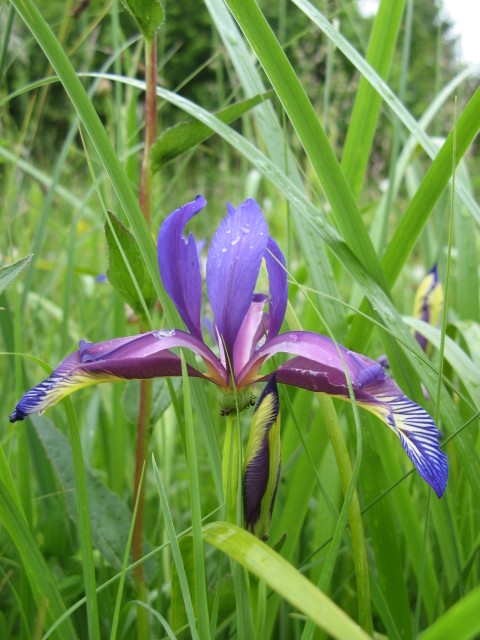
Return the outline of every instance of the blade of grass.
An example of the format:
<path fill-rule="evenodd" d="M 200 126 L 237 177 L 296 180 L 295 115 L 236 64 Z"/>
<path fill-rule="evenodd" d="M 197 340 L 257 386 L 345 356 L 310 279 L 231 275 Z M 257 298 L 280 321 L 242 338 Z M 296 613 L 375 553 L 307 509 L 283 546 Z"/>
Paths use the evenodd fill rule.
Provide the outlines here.
<path fill-rule="evenodd" d="M 346 137 L 342 155 L 341 166 L 346 179 L 352 190 L 354 196 L 358 199 L 361 191 L 369 158 L 382 101 L 381 97 L 362 74 L 359 84 Z M 366 56 L 366 62 L 384 79 L 388 78 L 406 0 L 381 0 L 373 25 Z"/>
<path fill-rule="evenodd" d="M 70 427 L 70 440 L 71 444 L 75 478 L 75 488 L 78 523 L 78 530 L 80 542 L 85 589 L 89 637 L 93 640 L 100 639 L 99 615 L 96 591 L 95 564 L 93 556 L 93 550 L 90 525 L 86 481 L 81 443 L 78 429 L 78 425 L 72 403 L 70 398 L 65 398 L 64 404 L 68 423 Z"/>
<path fill-rule="evenodd" d="M 48 620 L 51 624 L 65 613 L 65 606 L 49 567 L 45 561 L 38 547 L 37 541 L 33 537 L 25 521 L 24 516 L 18 508 L 16 499 L 12 498 L 5 485 L 0 480 L 0 514 L 2 523 L 13 542 L 21 558 L 33 590 L 39 611 L 45 608 Z M 57 640 L 68 639 L 73 640 L 77 637 L 70 618 L 65 618 L 61 628 L 56 634 Z"/>
<path fill-rule="evenodd" d="M 346 638 L 350 640 L 365 639 L 370 637 L 326 596 L 289 563 L 272 549 L 248 532 L 231 523 L 221 522 L 214 522 L 203 527 L 204 539 L 240 564 L 276 591 L 295 607 L 333 637 L 342 640 Z"/>
<path fill-rule="evenodd" d="M 308 0 L 292 0 L 324 33 L 373 86 L 385 102 L 404 125 L 415 137 L 417 141 L 431 158 L 435 158 L 436 152 L 435 145 L 388 86 L 346 39 L 328 21 Z M 457 186 L 459 196 L 475 217 L 480 224 L 480 208 L 470 196 L 461 184 Z M 472 67 L 472 74 L 475 73 Z"/>
<path fill-rule="evenodd" d="M 348 246 L 354 248 L 358 259 L 372 277 L 385 288 L 385 281 L 372 244 L 348 184 L 314 110 L 301 84 L 263 15 L 254 0 L 226 0 L 229 7 L 267 74 L 287 114 L 290 119 L 320 181 L 338 226 Z"/>
<path fill-rule="evenodd" d="M 173 559 L 176 567 L 185 605 L 189 626 L 189 630 L 192 640 L 198 640 L 199 637 L 197 627 L 193 603 L 181 554 L 166 493 L 157 465 L 152 455 L 152 461 L 155 479 L 159 495 L 162 512 L 165 519 L 165 523 L 172 552 Z"/>

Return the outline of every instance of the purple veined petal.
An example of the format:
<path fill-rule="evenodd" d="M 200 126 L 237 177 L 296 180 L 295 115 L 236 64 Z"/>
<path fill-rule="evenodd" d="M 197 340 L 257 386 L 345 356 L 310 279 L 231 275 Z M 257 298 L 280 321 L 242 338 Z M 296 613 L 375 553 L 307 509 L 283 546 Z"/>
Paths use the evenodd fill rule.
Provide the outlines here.
<path fill-rule="evenodd" d="M 208 372 L 202 373 L 190 366 L 186 367 L 190 376 L 207 378 L 222 387 L 226 386 L 226 372 L 214 354 L 200 341 L 186 332 L 178 331 L 154 331 L 142 335 L 114 339 L 95 344 L 81 341 L 78 350 L 63 360 L 48 378 L 25 394 L 17 405 L 10 417 L 11 422 L 22 420 L 29 414 L 43 411 L 67 395 L 83 387 L 104 382 L 117 381 L 127 379 L 143 379 L 182 375 L 180 358 L 169 350 L 176 347 L 185 347 L 202 357 Z"/>
<path fill-rule="evenodd" d="M 187 238 L 183 237 L 183 232 L 189 220 L 205 207 L 206 201 L 200 194 L 195 200 L 184 205 L 173 212 L 165 219 L 159 231 L 157 247 L 158 261 L 161 278 L 166 291 L 174 303 L 185 324 L 190 332 L 200 340 L 202 336 L 201 331 L 200 318 L 202 295 L 202 283 L 196 242 L 191 232 Z"/>
<path fill-rule="evenodd" d="M 239 387 L 255 382 L 259 378 L 258 370 L 265 361 L 272 356 L 279 353 L 285 353 L 306 358 L 312 360 L 320 366 L 329 371 L 345 384 L 344 366 L 346 366 L 353 384 L 363 385 L 369 377 L 374 377 L 381 372 L 385 375 L 380 364 L 365 357 L 349 350 L 325 336 L 311 332 L 301 331 L 291 331 L 266 340 L 264 345 L 256 351 L 238 376 L 237 383 Z"/>
<path fill-rule="evenodd" d="M 239 374 L 251 357 L 258 342 L 262 336 L 266 333 L 265 318 L 263 310 L 268 297 L 263 294 L 255 294 L 249 309 L 246 314 L 236 338 L 233 350 L 233 369 L 235 379 Z"/>
<path fill-rule="evenodd" d="M 286 266 L 285 258 L 276 241 L 270 236 L 265 254 L 265 259 L 269 280 L 269 295 L 270 293 L 269 308 L 268 337 L 272 338 L 276 336 L 280 329 L 285 315 L 288 298 L 288 288 Z"/>
<path fill-rule="evenodd" d="M 237 382 L 239 388 L 258 379 L 258 369 L 265 360 L 276 353 L 283 352 L 298 356 L 280 365 L 275 374 L 278 382 L 336 396 L 345 400 L 350 400 L 347 373 L 356 402 L 382 419 L 399 437 L 407 454 L 424 480 L 431 485 L 440 498 L 444 493 L 448 476 L 448 466 L 445 454 L 440 450 L 438 430 L 433 420 L 423 408 L 409 399 L 386 373 L 379 363 L 336 344 L 327 337 L 307 332 L 288 332 L 268 341 L 258 349 L 242 371 Z"/>
<path fill-rule="evenodd" d="M 254 200 L 248 199 L 235 210 L 230 204 L 228 208 L 228 214 L 220 224 L 213 238 L 208 252 L 206 274 L 208 296 L 213 312 L 215 324 L 228 352 L 232 358 L 234 343 L 244 318 L 251 304 L 256 283 L 261 264 L 268 243 L 268 230 L 267 225 L 258 205 Z"/>

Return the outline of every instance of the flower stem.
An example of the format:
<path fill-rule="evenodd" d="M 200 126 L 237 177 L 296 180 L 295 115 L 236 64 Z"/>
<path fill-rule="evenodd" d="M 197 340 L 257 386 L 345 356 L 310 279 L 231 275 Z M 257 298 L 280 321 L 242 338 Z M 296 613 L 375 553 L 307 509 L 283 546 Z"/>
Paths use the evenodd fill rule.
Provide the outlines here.
<path fill-rule="evenodd" d="M 355 489 L 352 496 L 349 511 L 349 519 L 350 531 L 353 549 L 355 570 L 357 583 L 359 619 L 360 626 L 372 636 L 373 630 L 372 616 L 370 600 L 369 574 L 365 538 L 358 495 Z M 339 424 L 336 412 L 331 398 L 320 393 L 318 397 L 321 410 L 333 449 L 340 475 L 343 493 L 347 496 L 352 478 L 352 468 L 345 440 Z"/>
<path fill-rule="evenodd" d="M 242 502 L 239 493 L 240 485 L 239 480 L 239 476 L 241 469 L 241 448 L 239 424 L 236 416 L 231 414 L 226 416 L 226 428 L 222 459 L 222 466 L 223 488 L 226 508 L 225 517 L 228 522 L 242 526 Z"/>

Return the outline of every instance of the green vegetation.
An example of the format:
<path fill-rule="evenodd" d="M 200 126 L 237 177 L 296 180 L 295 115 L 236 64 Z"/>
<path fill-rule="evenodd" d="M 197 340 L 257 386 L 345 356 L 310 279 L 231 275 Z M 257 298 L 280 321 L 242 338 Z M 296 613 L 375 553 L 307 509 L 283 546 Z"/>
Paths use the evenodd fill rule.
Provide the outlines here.
<path fill-rule="evenodd" d="M 479 637 L 480 518 L 480 356 L 478 131 L 480 127 L 480 91 L 474 71 L 458 65 L 448 26 L 434 0 L 382 0 L 376 18 L 364 18 L 353 1 L 219 0 L 164 2 L 122 3 L 10 0 L 0 6 L 0 165 L 3 231 L 0 247 L 0 638 L 30 640 L 45 638 L 221 638 L 317 638 L 466 639 Z M 241 483 L 253 409 L 222 416 L 214 385 L 187 376 L 187 365 L 196 366 L 186 352 L 179 378 L 90 386 L 42 414 L 9 426 L 8 416 L 21 396 L 41 380 L 84 339 L 94 342 L 183 325 L 159 278 L 154 238 L 167 215 L 199 194 L 205 195 L 209 207 L 189 224 L 199 241 L 209 241 L 225 213 L 225 203 L 256 198 L 287 261 L 290 300 L 282 330 L 314 330 L 374 359 L 385 353 L 397 384 L 435 418 L 449 462 L 448 490 L 440 500 L 414 471 L 396 437 L 375 417 L 355 405 L 284 385 L 280 388 L 281 474 L 267 542 L 243 529 Z M 445 297 L 440 322 L 434 327 L 412 316 L 415 293 L 425 275 L 436 264 Z M 145 115 L 145 76 L 156 74 L 156 119 Z M 420 349 L 414 331 L 428 338 L 428 350 Z"/>

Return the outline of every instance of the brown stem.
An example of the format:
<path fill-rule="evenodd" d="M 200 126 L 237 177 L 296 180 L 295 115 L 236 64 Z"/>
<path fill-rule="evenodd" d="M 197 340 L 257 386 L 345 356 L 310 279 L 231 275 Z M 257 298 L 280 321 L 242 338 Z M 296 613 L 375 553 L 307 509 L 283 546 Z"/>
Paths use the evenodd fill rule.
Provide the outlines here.
<path fill-rule="evenodd" d="M 157 110 L 156 87 L 157 66 L 156 62 L 157 56 L 157 48 L 156 39 L 145 42 L 145 48 L 146 68 L 145 75 L 146 85 L 145 108 L 144 151 L 142 162 L 139 200 L 141 208 L 148 226 L 150 227 L 151 189 L 150 150 L 156 139 L 157 133 Z"/>
<path fill-rule="evenodd" d="M 139 203 L 145 218 L 148 227 L 150 228 L 151 190 L 150 151 L 157 134 L 157 113 L 156 96 L 157 54 L 156 37 L 151 40 L 145 40 L 146 82 L 144 139 L 144 152 L 142 160 L 139 197 Z M 137 430 L 137 441 L 134 486 L 134 504 L 138 502 L 136 519 L 132 539 L 132 558 L 134 562 L 140 560 L 143 554 L 144 509 L 145 495 L 146 473 L 141 484 L 142 471 L 145 465 L 148 448 L 149 428 L 151 412 L 152 386 L 152 380 L 141 380 L 140 385 L 140 403 Z M 138 589 L 138 599 L 143 602 L 147 602 L 147 589 L 145 579 L 144 566 L 142 562 L 135 567 L 134 574 Z M 143 607 L 139 607 L 137 613 L 137 636 L 139 640 L 148 637 L 149 632 L 148 611 Z M 140 332 L 147 330 L 141 321 L 140 326 Z"/>

